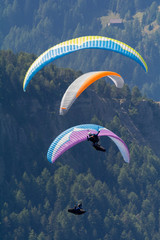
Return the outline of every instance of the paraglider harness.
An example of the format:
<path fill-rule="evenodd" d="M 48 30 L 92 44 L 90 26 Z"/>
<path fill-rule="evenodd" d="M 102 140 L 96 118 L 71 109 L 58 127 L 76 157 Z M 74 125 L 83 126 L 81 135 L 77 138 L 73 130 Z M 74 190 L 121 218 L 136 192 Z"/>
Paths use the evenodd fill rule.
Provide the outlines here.
<path fill-rule="evenodd" d="M 93 134 L 89 132 L 88 136 L 89 135 L 88 137 L 87 135 L 87 140 L 92 142 L 92 146 L 97 150 L 102 151 L 106 151 L 105 148 L 102 147 L 99 143 L 100 137 L 99 139 L 98 134 L 101 132 L 99 131 L 98 130 L 97 134 Z"/>

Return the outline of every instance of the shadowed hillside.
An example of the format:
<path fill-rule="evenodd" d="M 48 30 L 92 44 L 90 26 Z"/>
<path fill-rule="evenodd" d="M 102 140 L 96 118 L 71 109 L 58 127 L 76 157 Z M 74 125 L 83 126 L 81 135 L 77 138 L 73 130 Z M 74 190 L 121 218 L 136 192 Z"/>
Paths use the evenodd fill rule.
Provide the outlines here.
<path fill-rule="evenodd" d="M 108 81 L 100 80 L 95 83 L 78 98 L 66 116 L 59 116 L 59 109 L 61 98 L 69 84 L 82 73 L 68 69 L 62 69 L 52 65 L 46 68 L 35 76 L 28 86 L 26 93 L 23 92 L 22 85 L 25 73 L 34 56 L 24 53 L 14 54 L 10 51 L 0 51 L 0 58 L 0 172 L 0 202 L 1 208 L 0 223 L 0 230 L 3 240 L 14 239 L 35 239 L 39 240 L 84 239 L 159 239 L 159 200 L 160 196 L 159 191 L 160 159 L 159 141 L 160 127 L 159 129 L 160 109 L 159 104 L 142 96 L 138 88 L 134 87 L 131 91 L 126 84 L 122 89 L 118 89 Z M 48 148 L 54 138 L 69 127 L 84 123 L 93 123 L 103 125 L 121 137 L 126 143 L 130 151 L 131 159 L 130 164 L 124 163 L 122 157 L 114 143 L 106 137 L 101 138 L 101 143 L 106 149 L 106 153 L 96 152 L 88 142 L 81 143 L 66 152 L 53 164 L 48 162 L 46 156 Z M 67 212 L 68 208 L 73 206 L 77 201 L 82 201 L 87 212 L 81 217 L 73 216 Z"/>

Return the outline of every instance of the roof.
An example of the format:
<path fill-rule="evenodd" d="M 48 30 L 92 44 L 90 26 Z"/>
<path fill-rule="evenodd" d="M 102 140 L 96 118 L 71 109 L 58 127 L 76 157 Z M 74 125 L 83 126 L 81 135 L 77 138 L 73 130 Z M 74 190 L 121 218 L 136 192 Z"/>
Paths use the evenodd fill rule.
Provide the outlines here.
<path fill-rule="evenodd" d="M 110 19 L 109 22 L 111 24 L 117 24 L 118 23 L 119 24 L 123 22 L 122 19 L 118 18 L 119 19 Z"/>

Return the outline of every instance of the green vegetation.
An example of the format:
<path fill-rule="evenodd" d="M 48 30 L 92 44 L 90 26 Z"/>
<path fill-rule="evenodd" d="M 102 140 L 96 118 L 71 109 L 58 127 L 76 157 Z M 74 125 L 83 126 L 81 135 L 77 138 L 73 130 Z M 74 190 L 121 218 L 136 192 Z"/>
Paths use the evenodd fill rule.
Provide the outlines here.
<path fill-rule="evenodd" d="M 1 148 L 0 155 L 0 233 L 3 240 L 13 239 L 17 240 L 26 239 L 33 240 L 92 239 L 103 240 L 118 239 L 122 240 L 147 239 L 159 240 L 160 236 L 159 228 L 160 170 L 160 151 L 159 147 L 160 141 L 159 137 L 160 131 L 159 123 L 160 117 L 159 104 L 148 99 L 142 95 L 136 86 L 131 91 L 126 84 L 123 89 L 118 89 L 114 86 L 101 80 L 85 91 L 65 117 L 59 116 L 58 112 L 61 98 L 68 85 L 82 73 L 67 69 L 58 68 L 54 65 L 47 66 L 35 76 L 28 87 L 25 94 L 22 89 L 22 84 L 26 71 L 36 56 L 23 53 L 15 54 L 11 51 L 0 51 L 0 144 Z M 126 143 L 129 147 L 131 158 L 130 164 L 125 164 L 120 153 L 113 142 L 106 138 L 101 139 L 102 143 L 107 149 L 106 153 L 98 153 L 86 142 L 80 144 L 69 150 L 52 165 L 47 161 L 46 154 L 51 141 L 61 132 L 67 128 L 78 124 L 91 122 L 101 124 L 118 134 Z M 74 216 L 68 213 L 67 209 L 72 206 L 78 201 L 82 201 L 87 213 L 81 216 Z"/>
<path fill-rule="evenodd" d="M 44 1 L 38 0 L 31 1 L 1 0 L 0 9 L 0 49 L 10 49 L 16 53 L 21 51 L 33 53 L 38 55 L 52 46 L 66 40 L 86 35 L 100 35 L 110 37 L 122 41 L 136 49 L 143 56 L 149 66 L 149 71 L 146 75 L 141 68 L 135 63 L 117 54 L 107 53 L 103 51 L 96 51 L 88 50 L 73 54 L 55 62 L 60 67 L 70 68 L 83 71 L 83 72 L 99 70 L 109 70 L 118 72 L 124 77 L 125 81 L 132 89 L 136 84 L 142 93 L 155 100 L 159 100 L 160 76 L 159 60 L 160 52 L 159 42 L 160 34 L 160 11 L 159 0 L 117 0 L 108 0 L 99 2 L 99 0 L 90 1 L 80 0 L 60 0 L 54 1 L 48 0 Z M 112 24 L 108 26 L 105 21 L 109 22 L 109 18 L 119 17 L 124 21 L 119 26 Z"/>

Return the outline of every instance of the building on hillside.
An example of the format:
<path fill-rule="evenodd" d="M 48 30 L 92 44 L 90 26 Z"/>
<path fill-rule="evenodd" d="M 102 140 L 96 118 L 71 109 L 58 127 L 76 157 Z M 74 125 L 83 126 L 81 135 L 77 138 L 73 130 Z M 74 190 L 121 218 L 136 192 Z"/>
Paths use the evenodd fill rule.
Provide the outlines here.
<path fill-rule="evenodd" d="M 119 18 L 113 18 L 109 20 L 108 25 L 108 26 L 112 25 L 120 27 L 123 27 L 123 20 Z"/>

